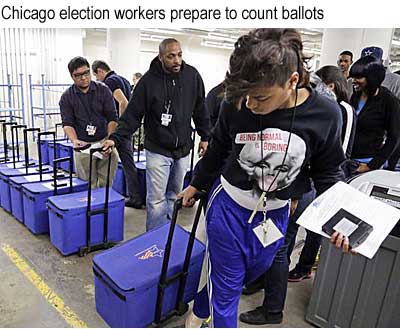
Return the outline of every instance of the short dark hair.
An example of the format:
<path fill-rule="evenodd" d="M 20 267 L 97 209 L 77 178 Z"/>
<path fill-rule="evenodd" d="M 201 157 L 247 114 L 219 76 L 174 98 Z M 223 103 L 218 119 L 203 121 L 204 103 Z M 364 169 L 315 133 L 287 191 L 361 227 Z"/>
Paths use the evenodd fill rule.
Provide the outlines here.
<path fill-rule="evenodd" d="M 97 70 L 100 69 L 101 69 L 107 72 L 111 71 L 111 69 L 108 64 L 104 61 L 100 60 L 95 60 L 92 64 L 92 71 L 95 73 L 97 73 Z"/>
<path fill-rule="evenodd" d="M 315 72 L 317 76 L 319 76 L 323 82 L 327 85 L 333 83 L 335 87 L 334 91 L 336 95 L 338 103 L 342 101 L 348 102 L 347 83 L 345 78 L 342 72 L 337 66 L 328 65 L 321 68 Z"/>
<path fill-rule="evenodd" d="M 159 45 L 159 53 L 160 55 L 164 54 L 167 46 L 168 45 L 172 43 L 178 43 L 179 45 L 179 41 L 174 38 L 169 38 L 162 40 L 160 44 Z"/>
<path fill-rule="evenodd" d="M 71 75 L 77 69 L 83 66 L 88 66 L 86 67 L 90 68 L 89 62 L 84 58 L 80 56 L 77 56 L 70 60 L 70 61 L 68 64 L 68 69 Z"/>
<path fill-rule="evenodd" d="M 291 74 L 297 71 L 300 77 L 299 87 L 307 86 L 309 83 L 309 74 L 306 68 L 309 57 L 304 56 L 301 37 L 298 31 L 294 29 L 256 29 L 251 31 L 237 40 L 234 46 L 234 50 L 230 58 L 228 71 L 224 82 L 225 88 L 225 96 L 228 102 L 236 104 L 251 89 L 255 87 L 262 86 L 268 87 L 276 85 L 281 86 L 290 78 Z"/>
<path fill-rule="evenodd" d="M 344 55 L 350 56 L 351 60 L 353 60 L 353 54 L 352 52 L 348 50 L 346 50 L 342 51 L 339 55 L 339 56 Z"/>
<path fill-rule="evenodd" d="M 367 88 L 369 95 L 373 95 L 376 91 L 376 89 L 380 87 L 385 77 L 386 70 L 385 69 L 381 62 L 377 61 L 375 57 L 369 55 L 362 57 L 355 62 L 352 66 L 349 73 L 349 77 L 356 78 L 365 77 L 367 81 Z"/>
<path fill-rule="evenodd" d="M 139 72 L 135 73 L 134 76 L 138 79 L 142 77 L 142 74 Z"/>

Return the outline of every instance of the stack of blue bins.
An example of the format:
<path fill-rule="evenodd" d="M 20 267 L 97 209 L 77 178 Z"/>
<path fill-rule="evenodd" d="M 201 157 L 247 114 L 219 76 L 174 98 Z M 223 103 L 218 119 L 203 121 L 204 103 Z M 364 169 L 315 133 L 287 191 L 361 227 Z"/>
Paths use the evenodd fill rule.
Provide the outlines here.
<path fill-rule="evenodd" d="M 109 182 L 106 188 L 99 188 L 92 191 L 90 184 L 87 192 L 80 192 L 67 195 L 50 197 L 47 202 L 49 218 L 50 239 L 52 243 L 63 255 L 67 255 L 78 252 L 82 255 L 93 250 L 110 247 L 116 243 L 123 240 L 124 216 L 124 197 L 109 187 Z M 93 154 L 102 151 L 102 149 L 90 149 L 89 180 L 90 183 L 92 176 L 92 162 Z M 111 157 L 108 163 L 108 170 L 107 181 L 109 181 L 111 162 Z"/>
<path fill-rule="evenodd" d="M 40 174 L 24 176 L 16 176 L 9 179 L 10 190 L 11 202 L 11 212 L 14 217 L 20 222 L 24 223 L 24 216 L 23 199 L 22 186 L 26 184 L 32 183 L 53 181 L 54 177 L 54 173 L 50 174 Z M 56 177 L 59 179 L 68 177 L 65 173 L 58 172 Z"/>
<path fill-rule="evenodd" d="M 4 169 L 0 169 L 0 199 L 1 205 L 5 211 L 11 212 L 11 204 L 10 185 L 9 180 L 11 177 L 33 175 L 38 173 L 40 169 L 39 169 L 37 161 L 33 161 L 29 159 L 29 151 L 27 133 L 30 131 L 36 131 L 40 129 L 36 128 L 26 128 L 26 125 L 14 125 L 11 129 L 13 140 L 13 148 L 14 146 L 14 139 L 13 130 L 16 130 L 16 136 L 18 136 L 18 130 L 16 129 L 23 128 L 24 138 L 25 160 L 23 167 L 19 168 Z M 47 166 L 41 167 L 43 172 L 48 172 L 52 169 Z M 13 159 L 15 159 L 15 151 L 13 151 Z M 17 152 L 17 157 L 19 157 L 19 152 Z M 16 144 L 18 146 L 18 138 Z"/>
<path fill-rule="evenodd" d="M 22 185 L 23 203 L 22 201 L 23 211 L 23 220 L 25 224 L 32 233 L 37 234 L 49 233 L 49 218 L 46 206 L 47 199 L 51 196 L 61 194 L 60 197 L 66 197 L 65 193 L 70 193 L 84 191 L 88 188 L 88 183 L 80 179 L 72 177 L 72 172 L 69 173 L 69 178 L 59 180 L 57 177 L 57 170 L 55 166 L 53 169 L 53 181 L 30 183 Z M 72 158 L 62 158 L 54 160 L 54 162 L 57 166 L 60 162 L 69 162 L 72 168 Z"/>
<path fill-rule="evenodd" d="M 96 310 L 110 327 L 119 327 L 124 328 L 135 327 L 139 328 L 148 326 L 154 321 L 157 301 L 158 287 L 166 242 L 170 226 L 168 223 L 93 257 L 93 269 L 95 277 L 95 292 Z M 188 302 L 192 300 L 197 292 L 205 250 L 204 244 L 195 239 L 193 250 L 191 255 L 184 293 L 183 301 Z M 171 276 L 182 270 L 186 252 L 184 246 L 188 244 L 189 233 L 177 225 L 175 231 L 172 242 L 172 252 L 167 272 L 167 276 Z M 166 314 L 176 307 L 178 280 L 166 288 L 162 306 L 162 316 Z"/>

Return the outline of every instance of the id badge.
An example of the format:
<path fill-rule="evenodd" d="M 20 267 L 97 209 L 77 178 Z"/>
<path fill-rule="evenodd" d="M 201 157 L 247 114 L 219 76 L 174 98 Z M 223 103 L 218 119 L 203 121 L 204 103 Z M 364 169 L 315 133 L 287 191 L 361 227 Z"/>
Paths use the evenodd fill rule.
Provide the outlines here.
<path fill-rule="evenodd" d="M 90 124 L 88 124 L 86 128 L 86 130 L 89 136 L 94 136 L 96 132 L 96 128 L 97 130 L 96 126 L 94 126 Z"/>
<path fill-rule="evenodd" d="M 172 120 L 172 114 L 164 113 L 162 113 L 161 118 L 161 124 L 165 126 L 168 126 L 169 124 Z"/>
<path fill-rule="evenodd" d="M 264 248 L 280 239 L 281 238 L 283 238 L 283 235 L 279 229 L 269 217 L 268 219 L 263 221 L 257 226 L 253 228 L 253 231 Z"/>

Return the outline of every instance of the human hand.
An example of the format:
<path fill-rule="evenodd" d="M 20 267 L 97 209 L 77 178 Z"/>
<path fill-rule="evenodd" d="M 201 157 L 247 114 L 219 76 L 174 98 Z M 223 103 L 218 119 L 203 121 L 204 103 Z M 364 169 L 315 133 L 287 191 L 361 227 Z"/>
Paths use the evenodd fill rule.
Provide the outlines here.
<path fill-rule="evenodd" d="M 348 237 L 340 233 L 335 231 L 332 235 L 330 239 L 331 243 L 335 245 L 338 249 L 343 249 L 341 250 L 345 253 L 349 253 L 350 252 L 353 254 L 357 254 L 357 252 L 351 249 L 350 244 L 349 246 L 349 241 Z"/>
<path fill-rule="evenodd" d="M 356 171 L 356 172 L 361 173 L 367 172 L 371 170 L 368 166 L 368 165 L 364 163 L 360 163 Z"/>
<path fill-rule="evenodd" d="M 199 142 L 198 151 L 198 156 L 200 157 L 204 156 L 205 153 L 208 147 L 208 141 L 201 141 Z"/>
<path fill-rule="evenodd" d="M 108 139 L 104 141 L 101 146 L 103 150 L 102 153 L 105 156 L 109 156 L 112 152 L 112 151 L 115 146 L 115 142 L 112 140 Z"/>
<path fill-rule="evenodd" d="M 78 149 L 86 146 L 89 143 L 79 140 L 80 139 L 76 139 L 72 141 L 73 145 L 74 150 L 75 149 Z"/>
<path fill-rule="evenodd" d="M 294 216 L 293 215 L 295 212 L 297 208 L 298 204 L 298 201 L 300 200 L 293 200 L 292 198 L 290 205 L 290 216 Z"/>
<path fill-rule="evenodd" d="M 195 204 L 196 200 L 195 201 L 194 196 L 198 191 L 196 188 L 190 185 L 186 188 L 186 189 L 179 193 L 177 197 L 180 198 L 182 198 L 182 203 L 183 207 L 191 207 Z"/>

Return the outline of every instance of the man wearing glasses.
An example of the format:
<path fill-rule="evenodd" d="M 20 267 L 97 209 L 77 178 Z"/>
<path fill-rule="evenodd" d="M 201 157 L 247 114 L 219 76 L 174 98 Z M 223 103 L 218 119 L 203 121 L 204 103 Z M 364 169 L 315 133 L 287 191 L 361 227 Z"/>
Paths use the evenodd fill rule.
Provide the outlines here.
<path fill-rule="evenodd" d="M 98 82 L 91 81 L 91 73 L 88 61 L 82 57 L 75 57 L 68 63 L 68 68 L 74 83 L 62 95 L 59 103 L 63 127 L 68 138 L 72 141 L 75 152 L 74 156 L 77 176 L 84 180 L 89 180 L 89 156 L 88 152 L 81 152 L 92 144 L 101 143 L 113 132 L 117 125 L 118 118 L 115 105 L 111 91 L 106 85 Z M 106 186 L 108 159 L 94 156 L 94 160 L 91 184 L 93 188 Z M 114 149 L 110 156 L 112 157 L 111 162 L 110 184 L 111 186 L 117 164 L 117 155 Z"/>

